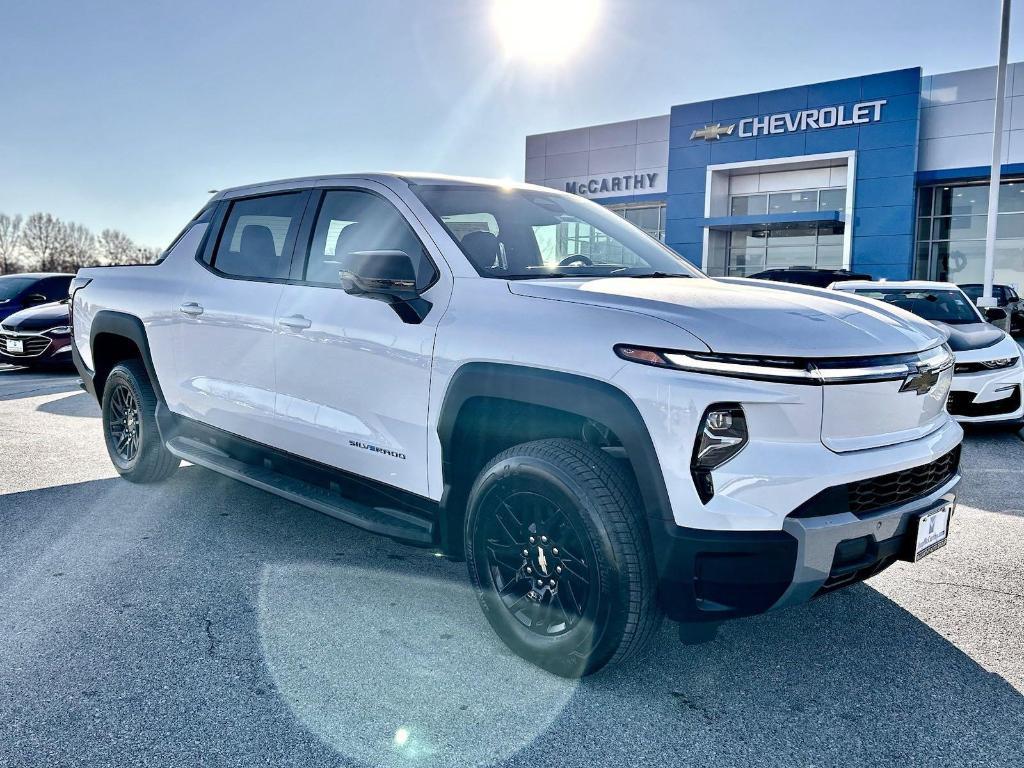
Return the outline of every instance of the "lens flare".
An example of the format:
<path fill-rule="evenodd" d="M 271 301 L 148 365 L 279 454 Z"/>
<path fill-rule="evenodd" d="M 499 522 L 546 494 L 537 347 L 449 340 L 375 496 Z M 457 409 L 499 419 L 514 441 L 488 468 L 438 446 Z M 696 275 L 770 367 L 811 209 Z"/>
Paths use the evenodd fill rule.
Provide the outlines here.
<path fill-rule="evenodd" d="M 494 0 L 492 21 L 508 57 L 539 65 L 552 65 L 566 60 L 587 42 L 599 16 L 599 0 Z"/>

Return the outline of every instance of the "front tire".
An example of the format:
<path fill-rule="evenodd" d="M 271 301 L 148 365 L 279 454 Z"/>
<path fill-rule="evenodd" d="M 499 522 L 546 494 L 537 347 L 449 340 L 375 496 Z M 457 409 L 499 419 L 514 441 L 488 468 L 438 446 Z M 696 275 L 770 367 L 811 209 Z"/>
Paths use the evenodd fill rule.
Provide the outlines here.
<path fill-rule="evenodd" d="M 144 367 L 139 360 L 127 360 L 114 367 L 106 379 L 101 402 L 102 421 L 107 452 L 116 470 L 127 481 L 142 484 L 159 482 L 168 478 L 180 466 L 180 460 L 167 450 L 159 433 L 156 422 L 156 410 L 157 398 Z"/>
<path fill-rule="evenodd" d="M 518 445 L 498 455 L 482 471 L 469 494 L 465 534 L 468 568 L 481 606 L 492 628 L 515 653 L 559 676 L 579 677 L 634 656 L 643 649 L 659 624 L 660 614 L 656 604 L 653 559 L 636 484 L 620 464 L 599 449 L 582 442 L 564 439 L 548 439 Z"/>

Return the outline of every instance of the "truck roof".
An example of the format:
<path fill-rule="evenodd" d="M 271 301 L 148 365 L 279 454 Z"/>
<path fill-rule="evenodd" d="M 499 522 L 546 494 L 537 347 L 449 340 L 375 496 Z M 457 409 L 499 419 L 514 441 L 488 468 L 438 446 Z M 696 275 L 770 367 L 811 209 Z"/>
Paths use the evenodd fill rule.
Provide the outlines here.
<path fill-rule="evenodd" d="M 504 188 L 526 189 L 561 194 L 567 194 L 554 189 L 512 180 L 418 172 L 356 172 L 340 174 L 329 174 L 273 180 L 227 188 L 217 191 L 210 200 L 230 198 L 278 189 L 324 185 L 329 185 L 334 182 L 343 183 L 347 180 L 367 180 L 385 184 L 396 180 L 407 183 L 461 186 L 470 185 Z"/>

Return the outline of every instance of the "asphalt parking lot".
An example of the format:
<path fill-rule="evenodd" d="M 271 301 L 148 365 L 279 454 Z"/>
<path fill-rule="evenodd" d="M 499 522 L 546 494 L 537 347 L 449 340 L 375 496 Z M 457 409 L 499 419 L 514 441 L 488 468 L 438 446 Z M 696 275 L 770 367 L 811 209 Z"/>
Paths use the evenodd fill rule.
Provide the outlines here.
<path fill-rule="evenodd" d="M 648 657 L 576 683 L 550 677 L 513 658 L 492 634 L 467 587 L 464 565 L 382 539 L 196 467 L 184 467 L 165 485 L 138 488 L 116 478 L 102 446 L 97 407 L 69 375 L 0 370 L 0 766 L 247 765 L 344 766 L 542 766 L 647 765 L 684 766 L 1024 765 L 1024 442 L 1010 433 L 972 433 L 964 446 L 965 483 L 948 546 L 917 565 L 899 564 L 872 580 L 798 608 L 727 624 L 711 646 L 683 647 L 666 624 Z"/>

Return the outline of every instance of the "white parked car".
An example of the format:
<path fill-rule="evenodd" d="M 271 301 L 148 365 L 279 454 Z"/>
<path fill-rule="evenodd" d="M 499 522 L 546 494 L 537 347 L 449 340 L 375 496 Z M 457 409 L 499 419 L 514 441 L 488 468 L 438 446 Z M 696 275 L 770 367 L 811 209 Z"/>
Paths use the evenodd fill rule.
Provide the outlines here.
<path fill-rule="evenodd" d="M 545 188 L 433 176 L 374 174 L 298 179 L 233 189 L 215 195 L 155 265 L 83 269 L 73 285 L 74 355 L 86 386 L 101 401 L 103 434 L 111 460 L 124 479 L 142 484 L 166 479 L 184 459 L 373 531 L 465 560 L 482 608 L 496 632 L 512 650 L 561 675 L 583 675 L 636 653 L 665 614 L 681 623 L 684 640 L 707 638 L 719 621 L 791 605 L 877 573 L 898 559 L 916 560 L 943 544 L 956 499 L 962 431 L 944 409 L 954 361 L 942 333 L 931 324 L 855 296 L 767 283 L 744 286 L 713 282 L 659 242 L 592 202 Z"/>
<path fill-rule="evenodd" d="M 1022 392 L 1024 385 L 1024 365 L 1021 360 L 1021 348 L 1009 334 L 988 322 L 968 296 L 956 284 L 930 281 L 905 281 L 895 282 L 852 281 L 833 284 L 830 288 L 886 302 L 932 322 L 948 333 L 948 343 L 955 357 L 955 371 L 947 408 L 958 421 L 965 423 L 1004 422 L 1013 427 L 1019 427 L 1024 411 Z"/>

